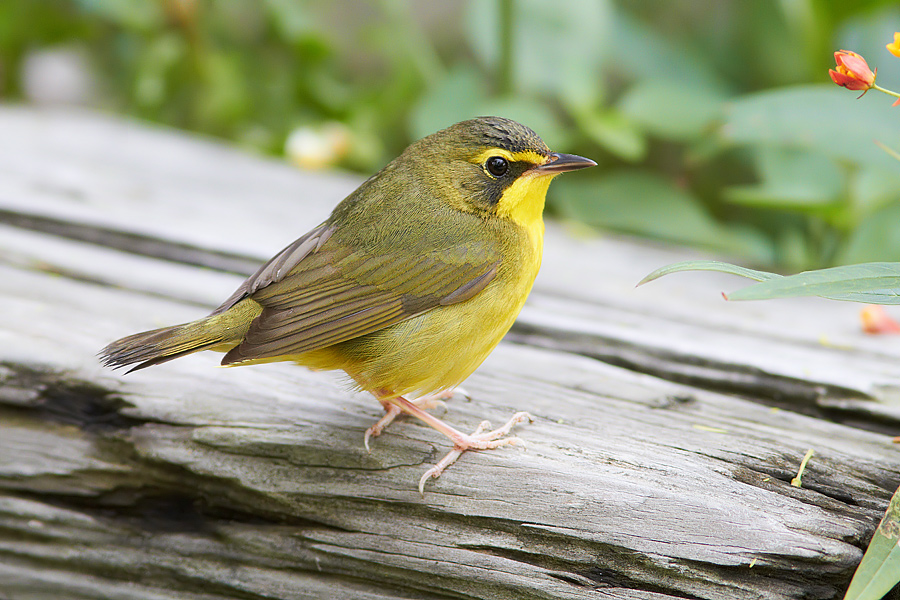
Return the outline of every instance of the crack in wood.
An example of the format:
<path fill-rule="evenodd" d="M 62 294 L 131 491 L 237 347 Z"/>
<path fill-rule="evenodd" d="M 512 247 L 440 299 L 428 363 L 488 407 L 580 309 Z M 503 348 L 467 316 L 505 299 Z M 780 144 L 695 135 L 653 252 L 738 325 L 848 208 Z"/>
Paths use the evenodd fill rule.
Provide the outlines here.
<path fill-rule="evenodd" d="M 511 342 L 579 355 L 636 372 L 714 392 L 737 394 L 757 403 L 843 424 L 848 415 L 838 408 L 829 406 L 827 399 L 838 398 L 874 401 L 874 399 L 854 389 L 777 375 L 753 367 L 709 360 L 631 344 L 615 339 L 592 334 L 579 333 L 516 322 L 506 339 Z M 870 431 L 893 435 L 898 425 L 897 420 L 881 414 L 860 414 L 849 425 Z"/>
<path fill-rule="evenodd" d="M 42 215 L 32 214 L 0 208 L 0 222 L 14 227 L 53 235 L 63 238 L 97 245 L 135 254 L 182 264 L 213 269 L 245 276 L 253 272 L 265 260 L 242 254 L 213 250 L 186 243 L 94 225 L 83 224 Z"/>
<path fill-rule="evenodd" d="M 52 422 L 76 426 L 86 431 L 107 433 L 125 430 L 143 424 L 143 420 L 132 418 L 122 413 L 122 409 L 131 406 L 127 401 L 111 391 L 90 382 L 79 380 L 62 373 L 38 366 L 7 362 L 0 362 L 0 402 L 6 411 L 26 411 L 34 414 L 37 418 Z"/>
<path fill-rule="evenodd" d="M 688 600 L 701 600 L 702 597 L 687 593 L 676 585 L 666 585 L 660 582 L 666 579 L 675 580 L 674 576 L 669 572 L 658 582 L 647 582 L 646 573 L 656 568 L 646 558 L 637 553 L 622 552 L 603 544 L 597 544 L 593 552 L 611 564 L 603 567 L 591 564 L 587 561 L 581 562 L 548 555 L 529 552 L 521 550 L 483 545 L 465 545 L 467 549 L 508 559 L 519 563 L 532 565 L 546 571 L 547 575 L 574 586 L 595 589 L 609 588 L 635 590 L 663 594 L 667 597 Z M 630 563 L 631 571 L 640 571 L 645 579 L 637 579 L 628 575 L 626 568 L 613 566 L 617 563 Z M 581 548 L 583 553 L 588 548 Z"/>

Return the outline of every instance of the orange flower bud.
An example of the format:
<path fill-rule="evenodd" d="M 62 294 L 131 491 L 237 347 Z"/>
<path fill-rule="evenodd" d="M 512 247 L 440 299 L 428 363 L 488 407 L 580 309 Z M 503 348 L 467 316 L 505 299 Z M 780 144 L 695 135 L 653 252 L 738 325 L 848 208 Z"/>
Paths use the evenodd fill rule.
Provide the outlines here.
<path fill-rule="evenodd" d="M 900 57 L 900 32 L 894 32 L 894 41 L 891 43 L 886 45 L 887 50 L 896 57 Z"/>
<path fill-rule="evenodd" d="M 836 70 L 829 70 L 829 75 L 836 84 L 851 90 L 866 90 L 871 89 L 875 81 L 877 70 L 873 72 L 868 66 L 864 58 L 851 51 L 841 50 L 833 54 L 837 65 Z"/>
<path fill-rule="evenodd" d="M 882 306 L 876 305 L 868 305 L 860 311 L 860 316 L 864 333 L 871 334 L 900 333 L 900 325 L 886 313 Z"/>

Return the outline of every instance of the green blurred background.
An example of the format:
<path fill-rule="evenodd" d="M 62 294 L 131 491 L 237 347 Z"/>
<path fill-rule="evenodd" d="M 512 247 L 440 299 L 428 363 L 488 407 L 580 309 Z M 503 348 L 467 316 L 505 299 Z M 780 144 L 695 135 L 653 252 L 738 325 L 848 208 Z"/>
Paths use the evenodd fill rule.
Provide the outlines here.
<path fill-rule="evenodd" d="M 591 0 L 560 2 L 545 0 L 446 0 L 442 2 L 321 0 L 5 0 L 0 3 L 0 99 L 44 105 L 77 104 L 217 136 L 249 149 L 286 158 L 307 168 L 342 168 L 367 173 L 377 170 L 412 140 L 464 118 L 486 114 L 508 116 L 532 126 L 553 148 L 595 158 L 601 167 L 552 185 L 548 208 L 558 219 L 711 249 L 748 264 L 794 270 L 868 261 L 900 261 L 900 164 L 877 144 L 900 150 L 900 112 L 888 97 L 873 91 L 864 99 L 831 83 L 827 73 L 835 49 L 855 50 L 878 69 L 878 84 L 900 90 L 900 61 L 883 48 L 900 28 L 900 9 L 895 2 L 826 0 Z"/>

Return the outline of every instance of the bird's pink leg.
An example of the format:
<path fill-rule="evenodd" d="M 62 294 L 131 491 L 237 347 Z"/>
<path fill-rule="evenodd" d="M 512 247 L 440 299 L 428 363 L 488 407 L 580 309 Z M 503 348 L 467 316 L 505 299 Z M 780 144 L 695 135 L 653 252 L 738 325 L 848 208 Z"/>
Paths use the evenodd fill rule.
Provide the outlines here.
<path fill-rule="evenodd" d="M 395 397 L 385 401 L 391 404 L 397 406 L 399 410 L 418 418 L 446 436 L 453 442 L 455 448 L 433 467 L 425 472 L 419 483 L 419 490 L 424 496 L 424 484 L 430 478 L 438 478 L 444 470 L 451 465 L 467 450 L 483 450 L 492 449 L 507 445 L 525 445 L 519 437 L 506 437 L 513 426 L 526 420 L 532 423 L 533 417 L 526 412 L 518 412 L 503 426 L 495 430 L 487 431 L 491 427 L 489 422 L 483 421 L 472 434 L 464 434 L 423 410 L 414 403 L 400 397 Z"/>
<path fill-rule="evenodd" d="M 370 438 L 379 436 L 386 427 L 400 414 L 404 412 L 402 408 L 388 400 L 382 399 L 389 394 L 384 394 L 381 398 L 377 394 L 376 397 L 385 409 L 385 415 L 371 427 L 367 429 L 364 438 L 364 444 L 368 453 L 370 451 L 369 444 Z M 467 397 L 468 395 L 461 387 L 456 390 L 450 389 L 425 396 L 408 402 L 423 410 L 446 406 L 443 401 L 451 399 L 456 391 L 458 391 Z"/>

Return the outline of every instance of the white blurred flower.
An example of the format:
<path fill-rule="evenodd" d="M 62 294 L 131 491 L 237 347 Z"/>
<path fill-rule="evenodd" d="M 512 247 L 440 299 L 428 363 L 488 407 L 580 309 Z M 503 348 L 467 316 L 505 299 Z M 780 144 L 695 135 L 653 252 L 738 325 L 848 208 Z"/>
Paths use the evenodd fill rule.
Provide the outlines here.
<path fill-rule="evenodd" d="M 351 134 L 348 128 L 339 122 L 328 122 L 318 126 L 302 126 L 295 129 L 288 135 L 285 145 L 285 153 L 291 162 L 302 168 L 311 169 L 320 169 L 334 165 L 346 155 L 350 148 Z"/>
<path fill-rule="evenodd" d="M 21 69 L 22 87 L 26 98 L 31 102 L 44 105 L 90 105 L 94 97 L 95 82 L 93 74 L 84 53 L 75 48 L 65 48 L 41 49 L 29 52 L 24 58 Z"/>

